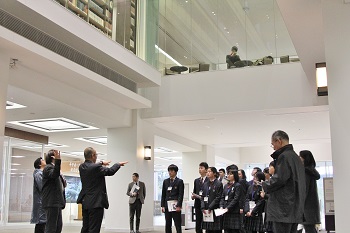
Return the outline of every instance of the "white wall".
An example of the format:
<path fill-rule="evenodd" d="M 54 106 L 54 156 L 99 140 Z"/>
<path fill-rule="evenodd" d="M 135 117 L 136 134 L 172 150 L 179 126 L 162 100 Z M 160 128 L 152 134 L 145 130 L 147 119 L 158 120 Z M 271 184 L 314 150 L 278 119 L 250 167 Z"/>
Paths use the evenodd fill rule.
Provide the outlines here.
<path fill-rule="evenodd" d="M 270 65 L 221 71 L 198 72 L 194 74 L 163 76 L 161 88 L 151 88 L 144 90 L 145 96 L 153 102 L 152 109 L 143 110 L 142 117 L 159 117 L 176 116 L 195 115 L 213 113 L 259 110 L 309 106 L 317 105 L 317 100 L 315 88 L 310 85 L 300 63 L 288 63 L 290 64 Z M 190 99 L 192 104 L 183 104 L 188 102 Z M 284 96 L 289 98 L 275 98 Z"/>
<path fill-rule="evenodd" d="M 242 168 L 245 164 L 256 163 L 262 163 L 269 164 L 273 159 L 269 156 L 275 151 L 269 146 L 264 146 L 262 147 L 245 147 L 240 148 L 240 159 Z M 316 161 L 332 161 L 331 145 L 330 143 L 310 144 L 294 144 L 292 143 L 295 151 L 298 154 L 302 150 L 310 150 L 313 154 Z"/>
<path fill-rule="evenodd" d="M 331 131 L 332 154 L 332 158 L 334 170 L 334 190 L 336 233 L 344 233 L 349 231 L 348 216 L 348 204 L 349 197 L 348 192 L 344 191 L 344 186 L 348 181 L 350 158 L 347 153 L 350 142 L 349 131 L 350 133 L 350 111 L 347 102 L 350 98 L 350 94 L 349 89 L 350 85 L 349 72 L 349 57 L 350 49 L 349 45 L 350 37 L 350 28 L 348 24 L 350 21 L 350 4 L 344 4 L 342 0 L 322 0 L 323 14 L 324 33 L 326 56 L 329 96 L 330 127 Z"/>

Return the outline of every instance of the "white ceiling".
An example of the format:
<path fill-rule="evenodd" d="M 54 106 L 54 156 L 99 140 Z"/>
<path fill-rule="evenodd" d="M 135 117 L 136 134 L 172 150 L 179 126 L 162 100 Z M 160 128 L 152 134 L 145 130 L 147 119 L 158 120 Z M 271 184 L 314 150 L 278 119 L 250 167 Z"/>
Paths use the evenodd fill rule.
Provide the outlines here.
<path fill-rule="evenodd" d="M 99 95 L 87 94 L 80 96 L 81 92 L 74 92 L 74 88 L 61 89 L 52 84 L 41 86 L 39 92 L 32 92 L 42 84 L 37 76 L 38 72 L 46 81 L 60 75 L 60 66 L 56 66 L 50 61 L 40 60 L 40 64 L 35 64 L 38 55 L 28 53 L 24 48 L 8 46 L 0 42 L 0 49 L 11 57 L 19 58 L 19 65 L 10 71 L 10 76 L 17 80 L 10 80 L 8 91 L 8 100 L 28 107 L 21 109 L 6 110 L 6 121 L 64 117 L 100 128 L 96 130 L 53 133 L 48 133 L 17 127 L 16 128 L 49 136 L 51 142 L 67 145 L 62 151 L 80 151 L 93 144 L 73 139 L 77 137 L 100 136 L 106 136 L 108 128 L 124 127 L 129 125 L 128 116 L 129 112 L 119 106 L 114 102 L 107 101 Z M 203 145 L 211 145 L 219 148 L 269 145 L 271 133 L 275 130 L 282 129 L 289 133 L 292 143 L 315 143 L 330 142 L 330 136 L 328 106 L 270 110 L 255 112 L 222 113 L 211 115 L 175 117 L 150 120 L 155 126 Z M 199 62 L 224 62 L 224 56 L 235 42 L 240 43 L 244 39 L 238 35 L 246 32 L 242 28 L 242 18 L 238 18 L 231 12 L 242 12 L 242 6 L 240 1 L 224 1 L 230 8 L 223 7 L 224 2 L 216 5 L 217 1 L 195 1 L 191 8 L 180 6 L 186 2 L 179 0 L 167 1 L 167 5 L 172 2 L 171 10 L 167 10 L 168 23 L 172 21 L 172 25 L 164 25 L 170 29 L 172 37 L 179 33 L 178 42 L 186 41 L 186 36 L 191 36 L 191 43 L 183 43 L 186 52 L 192 45 L 192 57 Z M 259 23 L 268 14 L 272 14 L 257 0 L 250 0 L 250 7 L 257 3 L 256 7 L 251 7 L 249 12 L 253 15 L 253 11 L 260 12 L 257 17 L 250 16 L 252 34 L 265 31 Z M 154 147 L 164 147 L 181 152 L 192 150 L 169 140 L 157 139 Z M 189 34 L 186 20 L 190 20 L 186 14 L 202 20 L 197 22 L 197 26 L 192 28 L 193 33 Z M 230 33 L 221 33 L 220 43 L 217 43 L 217 35 L 211 32 L 215 29 L 215 25 L 219 25 L 222 32 L 224 25 Z M 268 40 L 264 40 L 262 35 L 254 44 L 264 44 L 263 48 L 256 47 L 258 51 L 269 51 Z M 107 146 L 93 145 L 100 153 L 107 153 Z M 220 20 L 214 18 L 209 9 L 218 9 Z M 172 44 L 168 41 L 167 45 L 168 51 L 182 51 L 175 47 L 168 47 Z M 87 83 L 87 88 L 93 91 L 95 87 L 93 83 Z M 64 70 L 64 76 L 75 75 L 68 70 Z M 19 85 L 20 80 L 33 80 L 32 82 L 26 81 L 26 85 Z M 175 56 L 186 64 L 181 53 Z M 220 46 L 212 49 L 210 44 L 216 44 Z M 290 50 L 285 53 L 292 53 L 293 48 L 285 47 Z M 221 22 L 231 22 L 228 27 Z M 241 29 L 240 33 L 232 33 L 230 32 Z M 241 48 L 239 53 L 244 54 L 245 50 Z M 288 35 L 287 45 L 291 43 Z M 219 48 L 221 56 L 216 54 Z M 259 26 L 261 31 L 255 31 Z M 205 12 L 205 19 L 201 18 Z M 46 61 L 50 69 L 45 66 Z M 22 53 L 26 56 L 19 57 Z M 50 74 L 52 70 L 56 72 Z M 57 98 L 61 96 L 66 98 Z M 68 100 L 72 100 L 71 104 Z"/>

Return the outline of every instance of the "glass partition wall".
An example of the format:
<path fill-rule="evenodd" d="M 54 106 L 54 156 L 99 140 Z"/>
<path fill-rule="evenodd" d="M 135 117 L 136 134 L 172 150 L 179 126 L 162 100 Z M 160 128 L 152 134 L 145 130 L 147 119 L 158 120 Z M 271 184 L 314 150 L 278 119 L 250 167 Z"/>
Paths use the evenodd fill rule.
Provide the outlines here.
<path fill-rule="evenodd" d="M 153 47 L 159 64 L 145 60 L 165 74 L 182 73 L 201 71 L 227 69 L 226 56 L 231 53 L 231 47 L 236 46 L 241 60 L 247 61 L 250 66 L 268 64 L 279 64 L 281 56 L 297 57 L 296 52 L 275 0 L 239 0 L 235 1 L 227 0 L 169 0 L 165 1 L 151 0 L 145 4 L 157 5 L 159 10 L 158 19 L 152 21 L 155 25 L 147 25 L 146 34 L 157 33 L 159 37 L 152 40 L 147 40 L 145 45 L 148 49 Z M 157 7 L 151 10 L 147 7 L 146 18 L 153 17 Z M 179 70 L 173 69 L 180 66 L 185 68 Z M 148 54 L 153 50 L 147 49 Z"/>
<path fill-rule="evenodd" d="M 7 137 L 5 137 L 3 148 L 2 167 L 2 179 L 1 181 L 2 187 L 0 207 L 1 211 L 1 225 L 16 223 L 30 223 L 33 201 L 33 181 L 34 161 L 38 158 L 43 156 L 50 148 L 45 148 L 43 144 Z M 61 170 L 67 181 L 67 186 L 65 190 L 66 199 L 67 203 L 65 208 L 62 213 L 64 223 L 72 223 L 82 218 L 80 213 L 79 215 L 79 208 L 76 202 L 77 197 L 81 189 L 81 185 L 78 168 L 83 161 L 81 157 L 61 155 L 62 162 L 61 166 Z"/>

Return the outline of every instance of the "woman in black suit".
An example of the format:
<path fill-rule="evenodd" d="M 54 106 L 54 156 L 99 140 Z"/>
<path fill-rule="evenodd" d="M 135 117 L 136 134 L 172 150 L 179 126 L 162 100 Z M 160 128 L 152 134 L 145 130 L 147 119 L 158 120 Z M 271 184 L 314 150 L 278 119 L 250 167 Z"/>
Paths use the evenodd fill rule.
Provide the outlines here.
<path fill-rule="evenodd" d="M 254 176 L 253 183 L 248 189 L 246 197 L 246 199 L 244 211 L 245 212 L 247 217 L 246 220 L 246 224 L 245 226 L 246 230 L 250 231 L 253 233 L 260 232 L 264 232 L 264 223 L 263 219 L 262 214 L 264 211 L 265 204 L 265 200 L 260 195 L 262 191 L 261 181 L 265 181 L 265 174 L 262 172 L 257 172 Z"/>
<path fill-rule="evenodd" d="M 228 182 L 224 187 L 220 203 L 220 207 L 228 211 L 224 214 L 223 227 L 225 233 L 239 233 L 242 227 L 240 215 L 240 207 L 239 203 L 242 198 L 242 190 L 241 185 L 237 182 L 239 181 L 238 170 L 229 170 L 227 174 Z"/>
<path fill-rule="evenodd" d="M 304 220 L 303 225 L 306 233 L 317 233 L 315 225 L 320 223 L 320 211 L 318 194 L 316 181 L 320 179 L 320 173 L 315 169 L 316 163 L 313 156 L 311 152 L 307 150 L 299 151 L 300 160 L 301 159 L 304 165 L 305 169 L 306 193 L 305 205 L 304 210 Z"/>
<path fill-rule="evenodd" d="M 203 197 L 201 200 L 201 209 L 204 215 L 208 212 L 214 212 L 214 209 L 218 209 L 220 206 L 220 202 L 223 190 L 222 182 L 220 182 L 217 178 L 218 173 L 216 168 L 214 167 L 209 167 L 207 171 L 207 176 L 209 180 L 209 182 L 204 183 L 203 192 Z M 214 222 L 204 222 L 203 220 L 202 229 L 206 229 L 206 233 L 221 233 L 222 231 L 222 223 L 221 216 L 215 216 L 215 213 L 213 213 L 214 217 Z"/>

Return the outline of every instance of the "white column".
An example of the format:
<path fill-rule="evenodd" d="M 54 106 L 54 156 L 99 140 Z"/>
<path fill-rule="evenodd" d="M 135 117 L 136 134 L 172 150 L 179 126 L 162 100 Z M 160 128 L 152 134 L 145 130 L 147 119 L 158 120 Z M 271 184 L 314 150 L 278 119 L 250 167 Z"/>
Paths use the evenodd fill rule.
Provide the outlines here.
<path fill-rule="evenodd" d="M 5 200 L 5 195 L 4 195 L 6 188 L 5 189 L 6 179 L 6 173 L 5 175 L 6 170 L 4 168 L 4 152 L 3 148 L 4 142 L 4 131 L 5 127 L 6 109 L 7 91 L 8 87 L 9 75 L 9 67 L 10 57 L 4 54 L 0 53 L 0 166 L 1 170 L 0 177 L 0 187 L 2 191 L 1 190 L 0 197 L 0 209 L 1 219 L 4 220 L 4 212 L 2 212 L 6 209 L 4 205 L 6 203 Z M 4 224 L 4 222 L 0 222 L 0 225 Z"/>
<path fill-rule="evenodd" d="M 129 183 L 132 182 L 132 174 L 135 172 L 139 173 L 141 181 L 145 182 L 146 188 L 146 198 L 145 203 L 142 208 L 140 228 L 141 232 L 153 230 L 153 221 L 154 199 L 153 195 L 154 185 L 154 163 L 153 152 L 152 154 L 152 159 L 148 161 L 144 160 L 143 151 L 144 146 L 151 146 L 153 151 L 154 145 L 154 138 L 151 126 L 139 119 L 136 109 L 133 113 L 133 126 L 131 127 L 108 129 L 108 146 L 107 151 L 108 160 L 112 160 L 112 162 L 128 161 L 130 162 L 120 169 L 115 176 L 107 178 L 107 190 L 110 206 L 105 215 L 105 229 L 110 231 L 121 232 L 129 232 L 129 207 L 128 200 L 129 198 L 126 194 L 127 188 Z"/>
<path fill-rule="evenodd" d="M 184 152 L 182 156 L 182 170 L 184 183 L 189 183 L 189 199 L 194 187 L 194 179 L 198 178 L 200 176 L 198 168 L 199 168 L 199 164 L 202 162 L 207 162 L 209 166 L 215 166 L 215 151 L 213 147 L 209 146 L 203 146 L 203 147 L 202 151 L 198 152 Z"/>
<path fill-rule="evenodd" d="M 350 142 L 349 131 L 350 133 L 350 108 L 346 105 L 350 98 L 349 59 L 350 49 L 349 45 L 350 37 L 350 28 L 347 23 L 350 22 L 350 4 L 344 4 L 342 0 L 323 0 L 323 17 L 327 68 L 328 78 L 329 101 L 330 123 L 333 167 L 334 175 L 335 220 L 335 229 L 337 233 L 345 233 L 349 231 L 348 216 L 348 204 L 349 195 L 344 186 L 348 181 L 350 158 L 347 153 Z"/>

